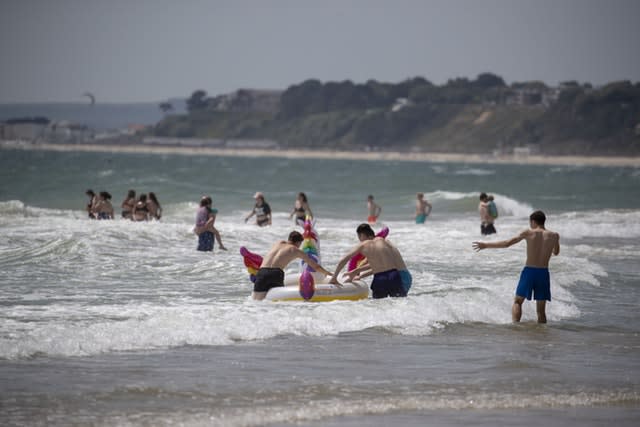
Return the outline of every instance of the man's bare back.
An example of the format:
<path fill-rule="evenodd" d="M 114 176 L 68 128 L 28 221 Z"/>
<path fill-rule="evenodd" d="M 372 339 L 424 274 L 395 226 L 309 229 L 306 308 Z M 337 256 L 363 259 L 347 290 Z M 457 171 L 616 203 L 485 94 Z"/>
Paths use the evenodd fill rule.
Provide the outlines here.
<path fill-rule="evenodd" d="M 548 269 L 549 261 L 552 255 L 558 255 L 560 251 L 559 234 L 544 228 L 546 217 L 542 211 L 536 211 L 530 215 L 530 229 L 522 231 L 519 235 L 507 240 L 495 242 L 473 242 L 472 246 L 477 251 L 489 248 L 507 248 L 523 240 L 527 241 L 527 259 L 518 286 L 512 307 L 512 318 L 514 322 L 519 322 L 522 315 L 522 305 L 525 299 L 530 299 L 533 291 L 536 302 L 536 310 L 539 323 L 546 323 L 546 314 L 545 309 L 547 300 L 551 301 L 550 284 Z M 542 274 L 528 273 L 532 270 L 543 270 Z"/>
<path fill-rule="evenodd" d="M 559 251 L 559 234 L 552 231 L 540 228 L 533 228 L 535 229 L 524 230 L 521 234 L 527 243 L 527 255 L 526 266 L 542 268 L 548 268 L 549 262 L 552 255 L 558 255 Z"/>
<path fill-rule="evenodd" d="M 332 273 L 325 269 L 298 247 L 292 243 L 287 241 L 279 241 L 274 244 L 266 256 L 264 257 L 260 268 L 278 268 L 283 270 L 293 261 L 297 258 L 301 259 L 315 270 L 327 275 L 331 275 Z"/>
<path fill-rule="evenodd" d="M 394 261 L 397 257 L 397 255 L 392 245 L 382 237 L 376 237 L 375 239 L 366 241 L 362 243 L 359 252 L 363 254 L 367 259 L 370 266 L 374 274 L 390 270 L 396 268 Z"/>
<path fill-rule="evenodd" d="M 268 253 L 263 259 L 261 267 L 270 268 L 279 268 L 283 270 L 295 259 L 307 255 L 302 251 L 300 250 L 292 244 L 286 241 L 279 241 L 273 245 Z"/>

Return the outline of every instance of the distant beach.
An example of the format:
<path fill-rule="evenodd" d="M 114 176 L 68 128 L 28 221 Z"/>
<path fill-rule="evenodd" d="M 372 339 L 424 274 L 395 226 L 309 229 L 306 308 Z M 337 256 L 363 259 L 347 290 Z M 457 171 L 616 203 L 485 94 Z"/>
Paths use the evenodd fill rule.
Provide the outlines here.
<path fill-rule="evenodd" d="M 640 167 L 640 157 L 600 156 L 558 156 L 536 155 L 497 155 L 429 152 L 358 151 L 311 150 L 297 149 L 275 149 L 191 147 L 177 146 L 154 146 L 137 144 L 133 145 L 99 144 L 65 144 L 37 143 L 21 141 L 0 141 L 0 149 L 15 149 L 55 151 L 103 152 L 124 153 L 150 153 L 163 154 L 252 157 L 312 158 L 325 159 L 364 160 L 385 160 L 440 163 L 453 162 L 470 163 L 564 165 L 573 165 L 615 167 Z"/>

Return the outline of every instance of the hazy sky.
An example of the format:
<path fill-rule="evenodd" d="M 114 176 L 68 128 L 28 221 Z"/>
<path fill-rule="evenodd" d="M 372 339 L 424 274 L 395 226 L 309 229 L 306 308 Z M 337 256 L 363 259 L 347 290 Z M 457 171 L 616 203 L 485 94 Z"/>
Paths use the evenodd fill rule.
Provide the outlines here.
<path fill-rule="evenodd" d="M 171 97 L 186 97 L 199 88 L 213 95 L 244 88 L 282 89 L 312 77 L 325 81 L 351 80 L 359 84 L 371 79 L 395 83 L 419 75 L 439 85 L 454 77 L 473 78 L 486 71 L 501 75 L 507 82 L 541 80 L 551 85 L 569 79 L 598 85 L 617 80 L 640 81 L 640 0 L 201 0 L 0 0 L 0 102 L 82 101 L 85 90 L 93 92 L 99 102 L 161 101 Z"/>

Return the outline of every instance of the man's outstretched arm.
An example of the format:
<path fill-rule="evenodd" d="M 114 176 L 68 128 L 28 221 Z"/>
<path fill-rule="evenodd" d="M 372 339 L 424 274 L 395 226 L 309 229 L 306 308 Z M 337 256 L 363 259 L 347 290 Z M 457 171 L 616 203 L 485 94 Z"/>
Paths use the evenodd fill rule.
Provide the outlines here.
<path fill-rule="evenodd" d="M 527 232 L 525 231 L 519 235 L 507 240 L 500 241 L 494 242 L 483 242 L 475 241 L 471 244 L 474 250 L 479 251 L 488 248 L 507 248 L 519 242 L 525 238 Z"/>

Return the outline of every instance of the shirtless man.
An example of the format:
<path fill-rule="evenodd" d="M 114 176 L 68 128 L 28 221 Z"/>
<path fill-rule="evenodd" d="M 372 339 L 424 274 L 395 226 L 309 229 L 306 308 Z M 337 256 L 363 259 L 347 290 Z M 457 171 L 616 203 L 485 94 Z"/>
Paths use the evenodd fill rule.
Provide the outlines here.
<path fill-rule="evenodd" d="M 424 194 L 420 192 L 416 196 L 416 203 L 415 220 L 416 224 L 421 224 L 425 223 L 426 219 L 430 213 L 432 209 L 432 205 L 428 201 L 424 199 Z"/>
<path fill-rule="evenodd" d="M 254 300 L 263 300 L 270 288 L 284 286 L 284 269 L 295 259 L 300 258 L 315 270 L 330 276 L 332 273 L 325 269 L 311 258 L 299 248 L 303 240 L 303 235 L 296 231 L 293 231 L 289 234 L 288 241 L 280 241 L 275 243 L 271 248 L 269 252 L 263 259 L 260 268 L 257 273 L 252 296 Z"/>
<path fill-rule="evenodd" d="M 399 297 L 406 297 L 407 293 L 404 287 L 400 271 L 404 263 L 402 260 L 402 266 L 397 259 L 403 260 L 398 251 L 392 244 L 382 237 L 376 237 L 374 232 L 368 224 L 362 224 L 356 229 L 360 243 L 341 259 L 337 266 L 330 283 L 338 285 L 340 284 L 337 279 L 338 275 L 352 257 L 358 253 L 362 253 L 367 259 L 371 272 L 374 276 L 371 286 L 372 294 L 372 298 Z"/>
<path fill-rule="evenodd" d="M 488 206 L 489 204 L 488 195 L 484 192 L 480 194 L 479 199 L 480 201 L 478 207 L 481 223 L 481 235 L 488 235 L 497 233 L 494 224 L 494 218 L 490 215 Z"/>
<path fill-rule="evenodd" d="M 368 216 L 367 220 L 369 224 L 376 224 L 377 220 L 381 213 L 382 209 L 374 200 L 374 195 L 368 195 L 367 202 Z"/>
<path fill-rule="evenodd" d="M 522 313 L 522 304 L 525 298 L 531 300 L 533 294 L 536 304 L 538 323 L 546 323 L 546 301 L 551 300 L 550 285 L 550 278 L 548 268 L 549 261 L 552 255 L 558 255 L 560 251 L 559 234 L 544 228 L 546 217 L 542 211 L 535 211 L 530 216 L 530 229 L 522 231 L 519 235 L 507 240 L 495 242 L 473 242 L 472 246 L 477 251 L 487 248 L 507 248 L 523 240 L 527 241 L 527 257 L 525 266 L 521 273 L 512 308 L 512 319 L 515 323 L 520 321 Z"/>

